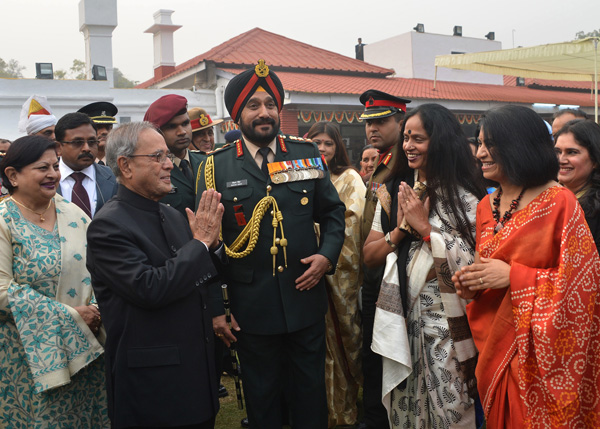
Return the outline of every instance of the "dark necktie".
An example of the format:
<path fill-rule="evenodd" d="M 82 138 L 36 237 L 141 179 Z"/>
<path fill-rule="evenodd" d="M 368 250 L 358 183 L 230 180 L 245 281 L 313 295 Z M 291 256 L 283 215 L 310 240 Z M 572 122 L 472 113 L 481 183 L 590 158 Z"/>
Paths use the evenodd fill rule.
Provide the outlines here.
<path fill-rule="evenodd" d="M 75 179 L 75 184 L 72 191 L 72 202 L 82 209 L 90 218 L 92 217 L 89 196 L 86 190 L 83 185 L 83 181 L 85 177 L 85 174 L 80 172 L 75 172 L 70 175 Z"/>
<path fill-rule="evenodd" d="M 180 162 L 180 167 L 185 177 L 189 182 L 191 185 L 193 182 L 193 174 L 189 163 L 186 159 L 182 159 Z"/>
<path fill-rule="evenodd" d="M 261 169 L 266 176 L 269 177 L 268 167 L 267 166 L 269 162 L 268 161 L 268 155 L 270 152 L 270 148 L 268 147 L 263 147 L 258 150 L 262 157 L 262 160 Z"/>

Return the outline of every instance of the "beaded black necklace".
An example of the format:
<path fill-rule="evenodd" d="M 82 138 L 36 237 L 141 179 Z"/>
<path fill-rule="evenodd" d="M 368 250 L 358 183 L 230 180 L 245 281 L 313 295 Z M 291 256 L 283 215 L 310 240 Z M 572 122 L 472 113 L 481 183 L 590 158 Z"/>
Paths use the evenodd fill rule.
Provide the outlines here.
<path fill-rule="evenodd" d="M 498 233 L 509 220 L 512 216 L 512 212 L 516 209 L 520 200 L 525 192 L 525 188 L 524 187 L 518 197 L 511 202 L 509 209 L 505 213 L 501 220 L 500 215 L 499 209 L 501 197 L 503 192 L 501 187 L 499 186 L 497 196 L 493 200 L 493 215 L 496 225 L 494 229 L 494 233 Z"/>

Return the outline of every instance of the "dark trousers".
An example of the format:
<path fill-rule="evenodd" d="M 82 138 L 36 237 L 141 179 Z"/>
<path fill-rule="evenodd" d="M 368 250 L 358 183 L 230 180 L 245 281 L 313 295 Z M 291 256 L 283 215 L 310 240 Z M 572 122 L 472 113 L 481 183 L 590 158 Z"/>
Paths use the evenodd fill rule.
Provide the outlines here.
<path fill-rule="evenodd" d="M 386 410 L 381 401 L 382 385 L 382 357 L 371 350 L 376 303 L 378 297 L 383 269 L 372 270 L 364 267 L 364 283 L 362 291 L 362 317 L 363 339 L 362 361 L 363 379 L 363 393 L 364 421 L 369 429 L 386 429 L 390 427 Z"/>
<path fill-rule="evenodd" d="M 242 368 L 242 377 L 250 427 L 254 429 L 282 429 L 282 402 L 284 386 L 290 395 L 289 404 L 294 429 L 327 429 L 327 409 L 325 383 L 325 325 L 324 321 L 295 332 L 275 335 L 261 335 L 249 334 L 242 331 L 236 333 L 239 357 Z"/>
<path fill-rule="evenodd" d="M 215 418 L 210 420 L 202 423 L 191 425 L 168 427 L 160 428 L 162 427 L 152 427 L 140 426 L 130 427 L 126 429 L 213 429 L 215 422 Z"/>

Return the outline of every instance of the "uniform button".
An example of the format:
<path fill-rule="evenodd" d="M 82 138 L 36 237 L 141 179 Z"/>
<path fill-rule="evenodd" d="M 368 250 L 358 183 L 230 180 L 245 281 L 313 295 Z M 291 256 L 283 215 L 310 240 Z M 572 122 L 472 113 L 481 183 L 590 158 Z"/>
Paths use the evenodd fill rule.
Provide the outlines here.
<path fill-rule="evenodd" d="M 199 281 L 196 281 L 195 284 L 197 287 L 200 285 Z"/>
<path fill-rule="evenodd" d="M 167 206 L 172 206 L 169 204 L 167 204 Z"/>
<path fill-rule="evenodd" d="M 270 192 L 272 189 L 271 185 L 268 185 L 266 188 L 266 190 Z"/>
<path fill-rule="evenodd" d="M 210 343 L 208 342 L 210 341 L 208 336 L 206 336 L 205 339 L 206 343 Z"/>
<path fill-rule="evenodd" d="M 176 251 L 175 245 L 174 247 L 172 244 L 171 249 L 171 251 L 175 253 Z"/>
<path fill-rule="evenodd" d="M 207 279 L 207 275 L 203 275 L 203 280 L 206 281 Z"/>
<path fill-rule="evenodd" d="M 284 271 L 284 267 L 282 266 L 278 266 L 278 269 L 277 267 L 278 272 L 282 272 Z"/>
<path fill-rule="evenodd" d="M 207 276 L 209 279 L 213 276 L 212 275 L 211 273 L 208 273 Z"/>
<path fill-rule="evenodd" d="M 207 309 L 207 305 L 205 304 L 203 304 L 203 309 L 206 310 Z"/>
<path fill-rule="evenodd" d="M 235 196 L 233 199 L 234 202 L 237 202 L 238 200 L 237 196 L 236 198 Z"/>
<path fill-rule="evenodd" d="M 304 188 L 302 192 L 306 194 L 307 192 L 306 188 L 305 190 Z"/>

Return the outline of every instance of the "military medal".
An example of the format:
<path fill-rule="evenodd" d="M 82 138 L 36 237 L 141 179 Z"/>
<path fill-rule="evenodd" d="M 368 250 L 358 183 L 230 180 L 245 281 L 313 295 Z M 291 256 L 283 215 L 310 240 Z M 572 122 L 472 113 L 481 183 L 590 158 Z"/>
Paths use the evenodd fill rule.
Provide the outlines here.
<path fill-rule="evenodd" d="M 321 158 L 313 158 L 299 159 L 288 161 L 281 161 L 270 163 L 267 165 L 272 182 L 278 184 L 297 181 L 312 180 L 325 177 L 325 171 L 327 170 L 326 163 L 321 156 Z"/>

